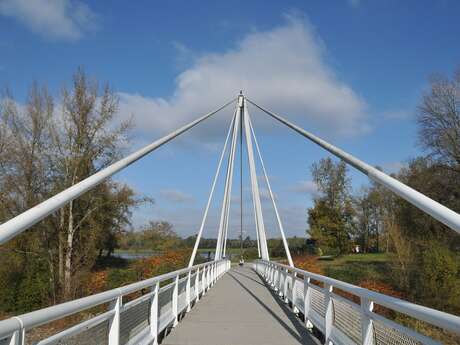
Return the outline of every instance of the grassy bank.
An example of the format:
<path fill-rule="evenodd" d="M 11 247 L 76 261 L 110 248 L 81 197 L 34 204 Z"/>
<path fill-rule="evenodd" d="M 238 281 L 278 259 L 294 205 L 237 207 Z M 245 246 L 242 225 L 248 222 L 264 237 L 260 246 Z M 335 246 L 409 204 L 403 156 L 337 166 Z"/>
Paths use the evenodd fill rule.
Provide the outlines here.
<path fill-rule="evenodd" d="M 382 253 L 375 253 L 370 254 L 352 254 L 325 260 L 319 259 L 318 261 L 318 265 L 324 273 L 324 275 L 356 285 L 367 280 L 380 281 L 392 285 L 395 283 L 391 281 L 392 262 L 392 258 L 390 254 Z"/>

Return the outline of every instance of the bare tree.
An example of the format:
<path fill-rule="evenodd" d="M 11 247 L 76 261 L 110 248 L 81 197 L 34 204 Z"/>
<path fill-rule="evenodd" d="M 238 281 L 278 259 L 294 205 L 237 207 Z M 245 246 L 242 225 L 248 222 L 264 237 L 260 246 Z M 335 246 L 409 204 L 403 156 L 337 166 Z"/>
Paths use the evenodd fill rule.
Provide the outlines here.
<path fill-rule="evenodd" d="M 64 88 L 62 92 L 61 112 L 55 124 L 53 139 L 56 151 L 54 166 L 59 170 L 58 185 L 60 189 L 65 189 L 79 182 L 90 175 L 95 173 L 115 161 L 120 155 L 120 151 L 131 123 L 125 122 L 115 127 L 113 122 L 118 106 L 117 96 L 106 85 L 101 92 L 97 83 L 88 79 L 84 72 L 80 68 L 74 77 L 72 89 Z M 92 191 L 73 201 L 60 211 L 58 224 L 59 244 L 58 269 L 60 278 L 66 298 L 72 297 L 75 289 L 74 276 L 95 259 L 97 237 L 100 232 L 98 227 L 102 224 L 94 220 L 102 215 L 97 213 L 109 203 L 114 201 L 115 195 L 109 196 L 117 191 L 107 183 L 97 187 Z"/>
<path fill-rule="evenodd" d="M 417 119 L 419 126 L 419 140 L 423 147 L 434 157 L 438 159 L 443 163 L 460 172 L 460 73 L 460 69 L 451 79 L 439 76 L 433 77 L 431 81 L 431 88 L 423 97 L 421 104 L 418 109 Z"/>

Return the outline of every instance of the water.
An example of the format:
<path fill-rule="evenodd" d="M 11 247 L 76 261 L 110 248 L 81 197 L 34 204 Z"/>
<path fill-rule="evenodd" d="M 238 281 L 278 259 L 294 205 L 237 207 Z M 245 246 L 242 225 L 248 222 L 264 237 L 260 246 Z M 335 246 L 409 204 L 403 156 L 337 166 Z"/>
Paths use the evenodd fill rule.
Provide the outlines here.
<path fill-rule="evenodd" d="M 128 260 L 134 260 L 147 258 L 156 256 L 164 254 L 161 252 L 154 252 L 156 251 L 148 252 L 128 252 L 118 251 L 113 254 L 114 257 L 116 257 Z M 198 252 L 199 256 L 205 259 L 213 260 L 214 258 L 214 252 Z"/>

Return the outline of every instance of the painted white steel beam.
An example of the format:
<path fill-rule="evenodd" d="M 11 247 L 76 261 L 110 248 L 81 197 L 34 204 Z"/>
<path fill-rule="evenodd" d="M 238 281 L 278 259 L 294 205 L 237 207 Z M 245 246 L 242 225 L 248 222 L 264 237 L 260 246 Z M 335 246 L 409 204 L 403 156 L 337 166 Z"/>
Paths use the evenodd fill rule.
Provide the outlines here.
<path fill-rule="evenodd" d="M 261 257 L 266 260 L 269 260 L 269 255 L 267 245 L 265 229 L 261 204 L 260 197 L 260 193 L 258 183 L 254 158 L 253 145 L 251 135 L 249 120 L 249 114 L 248 114 L 246 101 L 245 101 L 243 118 L 248 158 L 250 174 L 251 185 L 252 191 L 252 196 L 255 204 L 257 229 L 259 238 L 260 246 Z"/>
<path fill-rule="evenodd" d="M 220 172 L 221 167 L 223 160 L 225 154 L 232 129 L 234 121 L 235 121 L 236 113 L 235 113 L 231 121 L 227 134 L 220 158 L 218 164 L 212 185 L 208 200 L 206 205 L 205 210 L 199 230 L 197 236 L 192 254 L 189 263 L 188 267 L 192 267 L 194 262 L 201 238 L 204 227 L 207 217 L 213 196 L 215 188 Z"/>
<path fill-rule="evenodd" d="M 218 236 L 216 247 L 215 260 L 218 260 L 223 257 L 223 249 L 225 245 L 225 238 L 227 230 L 228 222 L 228 216 L 230 208 L 231 191 L 232 187 L 233 173 L 233 167 L 235 155 L 237 138 L 239 126 L 241 115 L 241 110 L 239 106 L 237 106 L 235 120 L 233 124 L 233 130 L 232 135 L 231 148 L 229 153 L 226 178 L 224 190 L 224 195 L 222 205 L 220 221 L 219 223 Z"/>
<path fill-rule="evenodd" d="M 460 214 L 459 214 L 419 192 L 377 169 L 362 161 L 350 154 L 318 137 L 311 133 L 292 123 L 286 119 L 264 108 L 249 100 L 248 101 L 252 104 L 275 119 L 289 127 L 300 134 L 346 162 L 366 175 L 371 179 L 389 189 L 410 203 L 460 234 Z"/>
<path fill-rule="evenodd" d="M 248 121 L 254 141 L 255 145 L 261 165 L 266 183 L 275 213 L 279 229 L 281 234 L 284 247 L 287 259 L 290 266 L 294 268 L 294 265 L 287 241 L 282 223 L 276 203 L 275 199 L 269 180 L 268 175 L 266 171 L 265 165 L 263 160 L 255 133 L 252 124 L 249 114 L 247 112 Z"/>
<path fill-rule="evenodd" d="M 233 100 L 213 111 L 193 121 L 137 151 L 85 179 L 24 212 L 19 215 L 0 225 L 0 245 L 13 238 L 38 222 L 50 214 L 89 190 L 93 188 L 114 174 L 130 165 L 191 128 L 210 117 L 233 102 Z"/>

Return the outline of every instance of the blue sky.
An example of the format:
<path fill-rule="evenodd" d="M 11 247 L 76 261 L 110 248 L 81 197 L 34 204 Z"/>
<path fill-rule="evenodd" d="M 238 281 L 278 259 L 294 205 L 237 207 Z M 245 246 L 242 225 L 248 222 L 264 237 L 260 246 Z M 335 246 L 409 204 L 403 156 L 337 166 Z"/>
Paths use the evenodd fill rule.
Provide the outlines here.
<path fill-rule="evenodd" d="M 83 66 L 89 74 L 102 81 L 108 81 L 120 96 L 119 120 L 134 115 L 133 150 L 155 139 L 233 97 L 242 88 L 249 97 L 327 139 L 373 165 L 380 165 L 388 172 L 393 172 L 409 158 L 421 153 L 416 144 L 415 110 L 432 73 L 449 75 L 460 66 L 459 22 L 460 1 L 331 1 L 326 3 L 321 1 L 138 1 L 133 5 L 123 1 L 17 0 L 1 0 L 0 5 L 0 86 L 8 86 L 19 102 L 23 102 L 33 79 L 46 84 L 56 96 L 78 66 Z M 181 235 L 196 233 L 232 110 L 228 109 L 169 145 L 162 148 L 116 176 L 118 180 L 129 184 L 136 190 L 155 199 L 155 204 L 135 210 L 134 218 L 135 226 L 150 220 L 170 220 Z M 322 150 L 250 108 L 255 127 L 287 233 L 300 236 L 306 232 L 306 211 L 314 194 L 309 168 L 312 162 L 327 156 Z M 222 189 L 220 184 L 204 236 L 214 236 Z M 264 197 L 264 207 L 269 235 L 277 236 L 272 209 Z M 245 214 L 246 233 L 254 237 L 251 207 L 246 207 Z M 355 189 L 368 181 L 350 169 Z M 232 215 L 238 220 L 238 198 L 234 199 Z M 236 235 L 238 222 L 231 224 L 231 238 Z M 245 193 L 245 204 L 250 206 L 249 196 Z M 245 174 L 246 193 L 248 178 Z"/>

